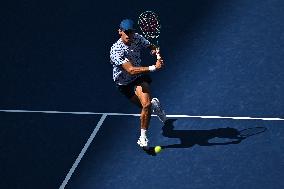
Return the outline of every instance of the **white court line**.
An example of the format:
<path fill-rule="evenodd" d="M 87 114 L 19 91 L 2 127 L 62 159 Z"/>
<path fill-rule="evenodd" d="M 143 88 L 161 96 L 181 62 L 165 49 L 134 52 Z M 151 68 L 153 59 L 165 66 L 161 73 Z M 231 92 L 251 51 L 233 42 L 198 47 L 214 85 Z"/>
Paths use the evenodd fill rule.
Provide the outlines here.
<path fill-rule="evenodd" d="M 140 114 L 136 114 L 118 113 L 105 113 L 87 112 L 72 112 L 54 111 L 41 111 L 23 110 L 0 110 L 0 112 L 17 113 L 38 113 L 57 114 L 69 114 L 88 115 L 103 115 L 103 114 L 115 116 L 140 116 Z M 236 117 L 218 116 L 200 116 L 182 115 L 167 115 L 167 117 L 178 118 L 193 118 L 212 119 L 225 119 L 244 120 L 255 120 L 274 121 L 284 121 L 284 118 L 264 118 L 246 117 Z M 155 116 L 157 115 L 153 115 L 151 116 Z"/>
<path fill-rule="evenodd" d="M 0 110 L 0 112 L 15 113 L 36 113 L 57 114 L 65 114 L 86 115 L 102 115 L 102 116 L 94 130 L 78 156 L 76 160 L 69 171 L 61 185 L 59 189 L 64 189 L 71 177 L 80 162 L 97 133 L 108 115 L 117 116 L 140 116 L 140 114 L 136 114 L 116 113 L 105 113 L 85 112 L 73 112 L 53 111 L 42 111 L 22 110 Z M 263 118 L 243 117 L 232 117 L 212 116 L 200 116 L 180 115 L 167 115 L 167 117 L 180 118 L 192 118 L 213 119 L 226 119 L 247 120 L 255 120 L 276 121 L 283 121 L 284 119 L 282 118 Z M 151 116 L 155 116 L 157 115 L 153 115 Z"/>
<path fill-rule="evenodd" d="M 66 176 L 59 189 L 64 189 L 72 175 L 87 150 L 91 143 L 95 137 L 100 128 L 107 116 L 107 114 L 103 114 L 97 125 L 91 135 L 81 151 L 73 165 L 70 170 Z"/>

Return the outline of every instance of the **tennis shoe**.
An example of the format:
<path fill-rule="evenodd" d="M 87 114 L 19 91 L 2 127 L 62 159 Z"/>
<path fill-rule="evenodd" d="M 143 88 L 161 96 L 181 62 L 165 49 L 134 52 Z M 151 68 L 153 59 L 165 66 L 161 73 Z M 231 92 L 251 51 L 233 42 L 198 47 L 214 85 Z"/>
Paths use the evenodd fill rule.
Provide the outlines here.
<path fill-rule="evenodd" d="M 140 136 L 137 142 L 138 145 L 143 148 L 143 147 L 147 147 L 148 145 L 149 139 L 148 141 L 147 137 L 144 137 Z"/>
<path fill-rule="evenodd" d="M 152 106 L 152 110 L 154 114 L 156 114 L 161 122 L 165 123 L 167 119 L 165 112 L 162 108 L 160 103 L 158 99 L 157 98 L 153 98 L 151 101 Z"/>

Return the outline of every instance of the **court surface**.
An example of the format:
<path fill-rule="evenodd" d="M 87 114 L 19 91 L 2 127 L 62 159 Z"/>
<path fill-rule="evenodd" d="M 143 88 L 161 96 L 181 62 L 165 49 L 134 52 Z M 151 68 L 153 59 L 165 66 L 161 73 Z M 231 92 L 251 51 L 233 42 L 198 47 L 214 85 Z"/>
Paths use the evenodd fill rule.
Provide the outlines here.
<path fill-rule="evenodd" d="M 275 189 L 284 188 L 282 180 L 284 176 L 284 76 L 283 71 L 284 47 L 284 4 L 281 0 L 224 1 L 195 0 L 171 2 L 157 1 L 151 3 L 127 1 L 121 3 L 114 1 L 95 2 L 91 1 L 79 1 L 42 2 L 34 1 L 14 3 L 6 2 L 1 8 L 1 21 L 6 26 L 1 30 L 0 119 L 0 188 L 11 189 L 33 188 L 52 189 L 136 188 L 160 188 L 199 189 L 212 188 Z M 156 116 L 152 117 L 148 136 L 152 146 L 159 145 L 164 148 L 162 152 L 154 156 L 146 153 L 138 147 L 136 143 L 140 133 L 139 126 L 139 110 L 125 99 L 117 90 L 112 81 L 112 68 L 109 62 L 109 48 L 118 39 L 117 26 L 122 19 L 129 18 L 136 20 L 141 12 L 146 10 L 153 10 L 159 14 L 162 24 L 160 43 L 166 66 L 164 70 L 150 74 L 153 80 L 151 87 L 153 96 L 159 98 L 170 119 L 164 126 Z M 265 127 L 264 132 L 240 140 L 235 138 L 234 133 L 248 128 Z M 145 66 L 152 64 L 156 60 L 145 51 L 143 58 Z"/>

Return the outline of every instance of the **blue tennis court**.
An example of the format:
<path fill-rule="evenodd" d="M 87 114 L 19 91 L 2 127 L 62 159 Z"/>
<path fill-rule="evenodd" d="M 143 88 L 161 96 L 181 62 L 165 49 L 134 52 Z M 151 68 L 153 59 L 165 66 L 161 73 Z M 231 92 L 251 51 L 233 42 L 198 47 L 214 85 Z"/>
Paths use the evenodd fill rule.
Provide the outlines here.
<path fill-rule="evenodd" d="M 34 1 L 13 3 L 5 2 L 1 9 L 1 21 L 5 26 L 1 31 L 1 66 L 0 83 L 2 87 L 0 95 L 0 188 L 10 189 L 35 188 L 49 189 L 138 188 L 160 188 L 199 189 L 212 188 L 275 189 L 284 188 L 282 180 L 284 176 L 284 97 L 283 51 L 284 39 L 284 3 L 279 0 L 269 0 L 253 1 L 198 0 L 173 2 L 155 1 L 151 3 L 127 1 L 119 3 L 115 1 L 96 2 L 87 0 L 80 2 L 75 1 L 43 2 Z M 159 41 L 165 62 L 165 69 L 150 75 L 153 80 L 151 87 L 153 97 L 159 98 L 170 119 L 166 124 L 162 124 L 156 116 L 152 116 L 148 135 L 151 146 L 161 145 L 163 149 L 159 154 L 148 154 L 137 146 L 140 129 L 139 110 L 118 92 L 112 80 L 112 67 L 109 62 L 109 51 L 112 44 L 119 38 L 117 31 L 119 22 L 125 18 L 137 19 L 140 13 L 146 10 L 152 10 L 158 13 L 162 24 L 161 35 Z M 236 133 L 250 128 L 262 128 L 260 132 L 248 137 L 238 138 Z M 156 60 L 145 50 L 142 60 L 145 66 L 150 65 Z"/>

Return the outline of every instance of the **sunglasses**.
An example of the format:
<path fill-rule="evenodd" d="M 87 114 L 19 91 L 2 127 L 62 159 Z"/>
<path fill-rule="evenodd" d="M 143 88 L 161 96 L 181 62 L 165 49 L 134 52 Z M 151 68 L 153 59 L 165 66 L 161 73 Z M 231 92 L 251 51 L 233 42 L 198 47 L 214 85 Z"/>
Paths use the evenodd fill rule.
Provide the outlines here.
<path fill-rule="evenodd" d="M 133 34 L 136 32 L 133 30 L 125 30 L 124 32 L 126 35 Z"/>

